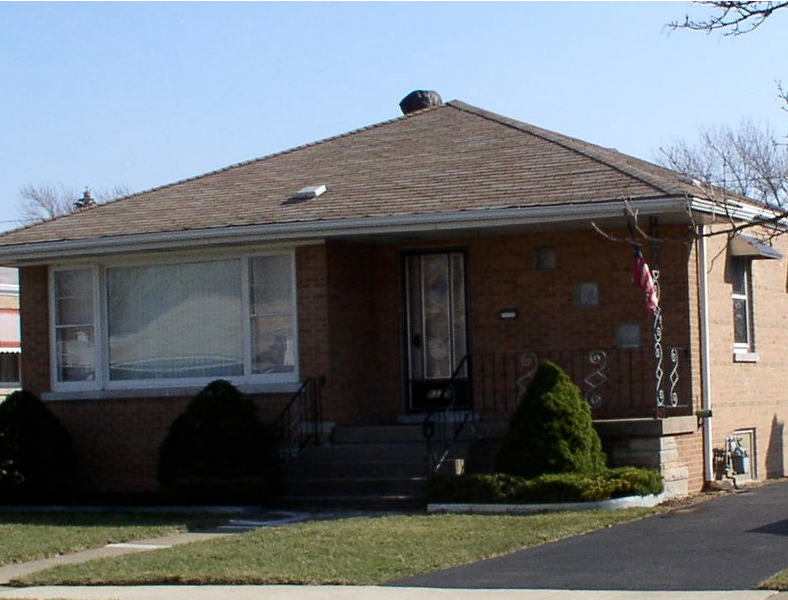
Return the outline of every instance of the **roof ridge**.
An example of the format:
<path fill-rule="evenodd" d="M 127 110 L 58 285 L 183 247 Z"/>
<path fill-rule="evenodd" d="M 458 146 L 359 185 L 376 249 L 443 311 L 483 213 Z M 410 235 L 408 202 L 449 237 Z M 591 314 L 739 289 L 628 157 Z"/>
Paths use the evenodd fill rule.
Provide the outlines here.
<path fill-rule="evenodd" d="M 446 103 L 453 107 L 522 131 L 563 147 L 591 159 L 604 164 L 653 187 L 663 193 L 671 195 L 675 194 L 682 195 L 688 194 L 689 190 L 679 181 L 680 173 L 621 152 L 543 128 L 498 114 L 466 103 L 457 99 Z M 669 184 L 660 177 L 630 163 L 633 161 L 646 165 L 650 168 L 661 169 L 676 176 L 676 185 Z M 611 160 L 620 156 L 620 160 Z M 610 153 L 617 156 L 611 158 Z"/>

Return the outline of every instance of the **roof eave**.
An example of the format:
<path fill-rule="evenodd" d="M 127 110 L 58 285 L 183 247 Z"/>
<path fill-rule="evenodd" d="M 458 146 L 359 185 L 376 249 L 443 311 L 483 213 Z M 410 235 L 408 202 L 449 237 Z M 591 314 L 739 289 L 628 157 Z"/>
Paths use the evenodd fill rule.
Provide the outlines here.
<path fill-rule="evenodd" d="M 466 211 L 454 212 L 300 222 L 116 236 L 88 239 L 41 242 L 0 247 L 0 264 L 10 266 L 50 263 L 61 260 L 94 256 L 187 249 L 200 247 L 289 242 L 295 244 L 337 237 L 388 235 L 427 232 L 473 230 L 555 223 L 567 223 L 620 218 L 627 204 L 624 200 Z M 639 215 L 688 214 L 688 201 L 685 196 L 642 200 L 635 202 Z"/>

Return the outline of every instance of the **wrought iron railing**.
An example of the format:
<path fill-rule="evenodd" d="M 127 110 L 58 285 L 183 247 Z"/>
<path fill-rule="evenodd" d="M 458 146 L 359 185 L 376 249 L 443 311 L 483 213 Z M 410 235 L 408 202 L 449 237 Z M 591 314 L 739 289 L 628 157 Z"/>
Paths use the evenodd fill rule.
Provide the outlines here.
<path fill-rule="evenodd" d="M 272 427 L 278 438 L 280 463 L 284 469 L 300 455 L 301 451 L 309 444 L 319 444 L 321 437 L 322 415 L 322 391 L 323 377 L 312 377 L 306 379 L 290 399 L 274 421 Z"/>
<path fill-rule="evenodd" d="M 599 419 L 648 417 L 653 418 L 691 414 L 691 398 L 689 353 L 686 349 L 667 347 L 656 356 L 653 348 L 622 349 L 618 348 L 525 351 L 514 353 L 499 353 L 477 354 L 473 357 L 473 375 L 475 403 L 477 412 L 488 415 L 510 414 L 530 383 L 541 360 L 550 360 L 564 369 L 581 391 L 591 407 L 593 417 Z"/>
<path fill-rule="evenodd" d="M 453 445 L 458 441 L 469 423 L 473 423 L 475 414 L 471 407 L 465 406 L 459 407 L 457 403 L 461 396 L 457 392 L 460 379 L 467 379 L 467 373 L 471 371 L 472 362 L 469 355 L 465 355 L 455 369 L 449 381 L 443 384 L 436 392 L 436 399 L 446 401 L 446 406 L 439 409 L 430 410 L 426 415 L 422 424 L 422 429 L 427 445 L 428 474 L 435 473 L 447 458 Z"/>

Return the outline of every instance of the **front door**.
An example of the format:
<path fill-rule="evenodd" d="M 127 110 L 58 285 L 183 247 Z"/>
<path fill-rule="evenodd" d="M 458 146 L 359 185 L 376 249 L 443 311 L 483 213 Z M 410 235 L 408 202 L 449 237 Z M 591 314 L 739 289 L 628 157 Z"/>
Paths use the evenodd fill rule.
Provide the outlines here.
<path fill-rule="evenodd" d="M 467 311 L 465 281 L 465 254 L 461 252 L 410 254 L 405 259 L 407 317 L 406 328 L 408 402 L 410 411 L 423 411 L 451 406 L 458 409 L 470 408 L 470 388 L 468 378 L 468 363 L 464 360 L 468 352 L 467 335 Z"/>

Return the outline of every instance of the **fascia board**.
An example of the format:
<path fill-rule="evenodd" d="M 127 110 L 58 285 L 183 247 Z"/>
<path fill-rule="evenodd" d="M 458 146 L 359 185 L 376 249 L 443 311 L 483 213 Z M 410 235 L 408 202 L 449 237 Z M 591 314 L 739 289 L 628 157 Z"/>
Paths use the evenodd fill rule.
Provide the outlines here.
<path fill-rule="evenodd" d="M 400 234 L 489 228 L 507 226 L 581 222 L 622 217 L 626 201 L 587 203 L 468 211 L 458 212 L 317 221 L 171 232 L 23 244 L 0 248 L 0 264 L 11 265 L 46 263 L 55 259 L 194 248 L 199 247 L 288 242 L 296 245 L 339 236 Z M 637 201 L 632 203 L 640 215 L 677 214 L 688 214 L 688 198 L 681 197 Z"/>

